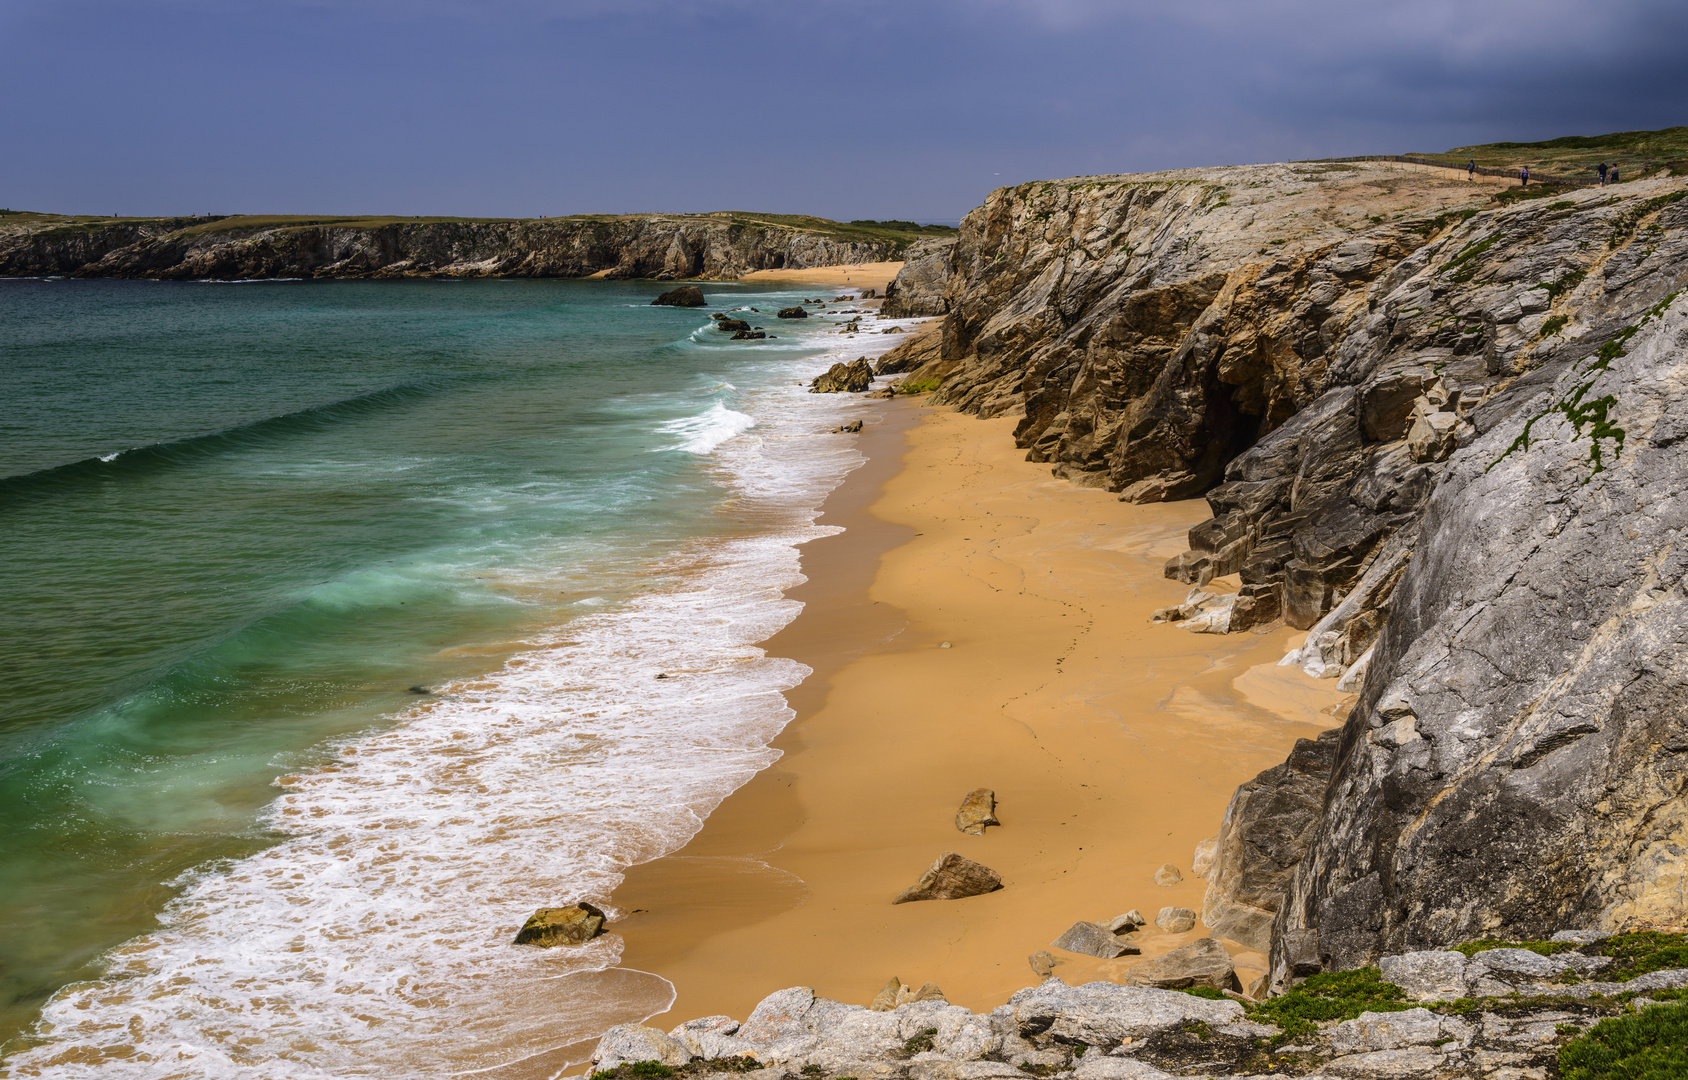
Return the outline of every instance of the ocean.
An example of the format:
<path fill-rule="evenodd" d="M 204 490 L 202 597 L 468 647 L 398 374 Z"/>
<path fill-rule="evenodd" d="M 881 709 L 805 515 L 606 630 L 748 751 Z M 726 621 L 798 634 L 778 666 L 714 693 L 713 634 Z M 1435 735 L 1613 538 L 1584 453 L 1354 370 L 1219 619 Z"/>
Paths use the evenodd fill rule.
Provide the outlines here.
<path fill-rule="evenodd" d="M 782 696 L 808 669 L 756 647 L 795 616 L 800 543 L 834 531 L 815 522 L 823 499 L 862 459 L 839 426 L 866 413 L 861 398 L 808 394 L 802 384 L 836 360 L 885 351 L 898 336 L 835 334 L 842 316 L 776 321 L 773 309 L 825 294 L 799 287 L 709 283 L 706 309 L 652 308 L 657 282 L 521 281 L 173 283 L 0 281 L 0 733 L 0 1027 L 2 1076 L 278 1077 L 552 1075 L 606 1027 L 666 1010 L 674 991 L 658 974 L 623 970 L 614 933 L 577 950 L 514 947 L 509 940 L 534 908 L 580 899 L 608 905 L 623 868 L 679 848 L 724 797 L 778 757 L 768 744 L 792 715 Z M 732 343 L 707 316 L 744 307 L 778 339 Z"/>

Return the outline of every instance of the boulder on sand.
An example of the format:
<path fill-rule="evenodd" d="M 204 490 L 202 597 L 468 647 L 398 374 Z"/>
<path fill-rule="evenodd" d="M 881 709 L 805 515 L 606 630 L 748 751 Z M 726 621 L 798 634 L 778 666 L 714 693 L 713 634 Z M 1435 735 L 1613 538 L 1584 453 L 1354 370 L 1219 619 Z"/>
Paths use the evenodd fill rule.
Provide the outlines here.
<path fill-rule="evenodd" d="M 1153 874 L 1153 880 L 1157 886 L 1166 887 L 1174 886 L 1182 881 L 1182 876 L 1178 868 L 1171 864 L 1164 864 Z"/>
<path fill-rule="evenodd" d="M 1120 980 L 1124 985 L 1176 990 L 1199 986 L 1239 992 L 1241 988 L 1230 957 L 1222 945 L 1210 937 L 1197 940 L 1162 956 L 1138 964 L 1129 969 Z"/>
<path fill-rule="evenodd" d="M 701 307 L 705 305 L 706 301 L 701 289 L 696 286 L 687 285 L 665 292 L 652 301 L 653 306 Z"/>
<path fill-rule="evenodd" d="M 954 899 L 978 895 L 994 891 L 1002 887 L 1001 879 L 995 871 L 954 852 L 945 852 L 933 863 L 914 886 L 899 893 L 893 900 L 893 904 L 927 900 Z"/>
<path fill-rule="evenodd" d="M 798 319 L 808 317 L 808 313 L 803 307 L 797 306 L 780 309 L 777 313 L 777 317 L 783 319 Z"/>
<path fill-rule="evenodd" d="M 1044 979 L 1051 977 L 1054 967 L 1067 962 L 1057 958 L 1051 953 L 1045 950 L 1039 950 L 1029 955 L 1028 961 L 1035 974 Z"/>
<path fill-rule="evenodd" d="M 1155 920 L 1156 927 L 1164 933 L 1175 934 L 1187 932 L 1195 926 L 1195 913 L 1190 909 L 1168 905 L 1159 910 Z"/>
<path fill-rule="evenodd" d="M 1083 921 L 1076 923 L 1052 943 L 1052 947 L 1104 959 L 1112 959 L 1122 955 L 1139 953 L 1139 949 L 1103 926 L 1093 922 Z"/>
<path fill-rule="evenodd" d="M 604 913 L 592 904 L 582 901 L 568 906 L 538 909 L 526 922 L 514 939 L 514 944 L 528 944 L 544 947 L 583 944 L 601 934 L 605 919 Z"/>
<path fill-rule="evenodd" d="M 955 824 L 958 830 L 969 835 L 983 835 L 986 826 L 1001 826 L 994 814 L 995 803 L 994 790 L 986 788 L 979 788 L 968 794 L 965 798 L 955 817 Z"/>

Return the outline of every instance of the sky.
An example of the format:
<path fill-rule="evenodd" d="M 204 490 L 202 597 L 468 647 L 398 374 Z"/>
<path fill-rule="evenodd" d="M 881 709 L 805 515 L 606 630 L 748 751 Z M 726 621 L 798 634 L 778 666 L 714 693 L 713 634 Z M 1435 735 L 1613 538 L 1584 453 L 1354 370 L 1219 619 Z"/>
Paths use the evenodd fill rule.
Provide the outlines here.
<path fill-rule="evenodd" d="M 0 0 L 0 207 L 89 214 L 293 213 L 500 216 L 735 210 L 954 223 L 994 188 L 1034 179 L 1345 155 L 1440 150 L 1471 144 L 1688 124 L 1688 3 L 1676 0 L 548 0 Z"/>

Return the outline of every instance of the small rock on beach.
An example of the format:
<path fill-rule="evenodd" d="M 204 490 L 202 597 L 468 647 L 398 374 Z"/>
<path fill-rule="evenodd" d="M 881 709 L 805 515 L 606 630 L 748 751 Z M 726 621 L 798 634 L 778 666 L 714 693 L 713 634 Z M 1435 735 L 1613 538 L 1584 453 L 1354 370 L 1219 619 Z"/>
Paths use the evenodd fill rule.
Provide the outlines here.
<path fill-rule="evenodd" d="M 1165 933 L 1176 934 L 1187 932 L 1195 926 L 1195 913 L 1190 909 L 1167 905 L 1158 912 L 1155 921 L 1156 928 Z"/>
<path fill-rule="evenodd" d="M 1153 879 L 1156 885 L 1163 887 L 1170 887 L 1182 882 L 1182 875 L 1178 868 L 1170 864 L 1163 864 L 1154 874 Z"/>
<path fill-rule="evenodd" d="M 955 817 L 955 825 L 958 830 L 969 835 L 983 835 L 987 826 L 1001 826 L 994 813 L 996 803 L 993 789 L 979 788 L 968 794 L 965 798 Z"/>
<path fill-rule="evenodd" d="M 601 934 L 605 919 L 604 913 L 590 903 L 578 902 L 564 907 L 538 909 L 526 922 L 516 936 L 513 943 L 548 947 L 583 944 Z"/>
<path fill-rule="evenodd" d="M 962 898 L 992 892 L 1002 887 L 1000 876 L 993 870 L 953 852 L 946 852 L 933 863 L 914 886 L 901 892 L 893 899 L 892 904 L 929 900 Z"/>

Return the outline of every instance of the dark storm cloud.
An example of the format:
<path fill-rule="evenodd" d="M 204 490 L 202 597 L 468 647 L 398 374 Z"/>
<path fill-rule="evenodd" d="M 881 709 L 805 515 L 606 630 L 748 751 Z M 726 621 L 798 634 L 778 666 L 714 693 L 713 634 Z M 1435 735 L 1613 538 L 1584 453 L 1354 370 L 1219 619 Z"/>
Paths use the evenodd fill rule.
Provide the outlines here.
<path fill-rule="evenodd" d="M 545 0 L 333 3 L 302 0 L 0 0 L 0 32 L 9 61 L 0 71 L 0 204 L 86 212 L 348 212 L 514 214 L 739 208 L 875 217 L 956 218 L 996 185 L 1042 177 L 1343 154 L 1441 149 L 1473 142 L 1667 126 L 1688 121 L 1688 66 L 1678 56 L 1688 28 L 1688 5 L 1636 0 L 1363 4 L 1308 0 L 1129 3 L 1074 0 L 817 4 L 752 0 Z"/>

